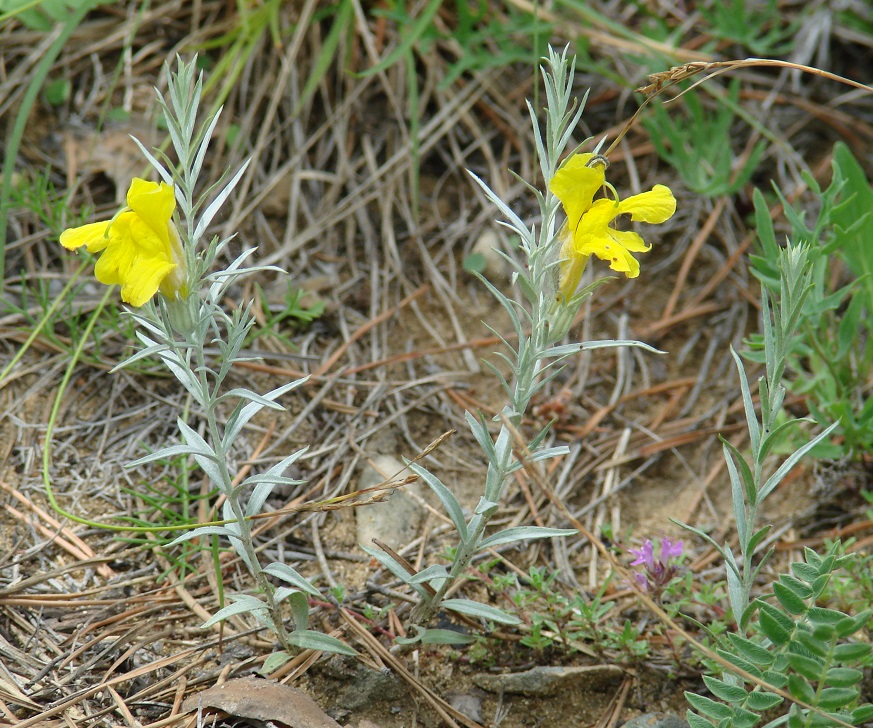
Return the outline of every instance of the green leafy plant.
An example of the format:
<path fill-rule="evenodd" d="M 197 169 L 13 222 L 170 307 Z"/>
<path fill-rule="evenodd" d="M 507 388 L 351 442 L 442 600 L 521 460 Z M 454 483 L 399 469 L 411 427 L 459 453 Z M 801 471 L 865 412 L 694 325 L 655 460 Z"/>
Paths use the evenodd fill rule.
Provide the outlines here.
<path fill-rule="evenodd" d="M 263 565 L 254 540 L 252 519 L 261 512 L 276 485 L 300 485 L 283 474 L 305 451 L 293 452 L 263 472 L 254 472 L 237 484 L 231 469 L 233 446 L 249 421 L 263 409 L 282 410 L 278 398 L 306 381 L 301 377 L 262 395 L 244 387 L 226 387 L 234 363 L 245 359 L 241 351 L 254 321 L 251 301 L 229 313 L 222 306 L 230 286 L 253 271 L 282 272 L 273 267 L 243 267 L 252 251 L 244 252 L 223 269 L 211 270 L 230 239 L 203 242 L 208 226 L 243 175 L 246 164 L 232 176 L 228 172 L 202 196 L 194 192 L 219 115 L 198 123 L 198 112 L 203 88 L 202 75 L 196 76 L 196 63 L 179 61 L 177 73 L 168 73 L 168 100 L 158 94 L 179 164 L 175 167 L 161 151 L 150 152 L 140 144 L 141 151 L 163 180 L 160 184 L 134 178 L 128 196 L 129 205 L 111 220 L 65 230 L 59 241 L 68 248 L 86 247 L 102 254 L 94 272 L 102 283 L 120 284 L 122 297 L 131 307 L 126 314 L 135 324 L 140 347 L 121 367 L 148 357 L 159 360 L 189 395 L 203 424 L 204 437 L 181 416 L 176 419 L 181 442 L 157 450 L 129 464 L 134 467 L 181 457 L 193 459 L 223 498 L 220 521 L 188 530 L 169 544 L 171 548 L 192 539 L 225 538 L 257 585 L 257 593 L 237 593 L 203 625 L 209 626 L 238 613 L 250 615 L 275 635 L 281 647 L 266 660 L 266 672 L 289 660 L 297 649 L 311 648 L 354 655 L 355 651 L 336 638 L 308 628 L 310 597 L 321 598 L 320 592 L 289 564 L 277 560 Z M 290 610 L 292 627 L 286 626 L 284 609 Z M 233 407 L 225 418 L 223 409 Z"/>
<path fill-rule="evenodd" d="M 763 713 L 784 705 L 784 696 L 772 688 L 786 691 L 795 701 L 780 719 L 771 721 L 768 726 L 784 724 L 792 728 L 810 728 L 814 726 L 857 725 L 873 719 L 873 704 L 861 702 L 860 686 L 864 676 L 863 668 L 873 665 L 873 646 L 850 639 L 870 622 L 873 610 L 867 609 L 851 616 L 838 610 L 815 606 L 835 571 L 844 568 L 850 557 L 838 556 L 839 546 L 837 542 L 822 556 L 807 547 L 804 560 L 790 564 L 790 573 L 780 574 L 767 593 L 756 599 L 744 615 L 744 620 L 752 626 L 746 636 L 731 632 L 717 639 L 716 654 L 743 673 L 735 672 L 711 661 L 704 682 L 714 698 L 686 692 L 687 700 L 697 712 L 688 711 L 688 720 L 692 728 L 710 728 L 714 725 L 752 728 L 760 723 Z"/>
<path fill-rule="evenodd" d="M 604 185 L 606 160 L 597 154 L 571 155 L 562 165 L 561 159 L 585 105 L 575 108 L 572 99 L 574 64 L 566 55 L 550 49 L 544 67 L 546 125 L 542 133 L 532 104 L 529 109 L 542 176 L 547 184 L 545 192 L 529 186 L 540 210 L 540 224 L 530 227 L 478 177 L 473 178 L 519 240 L 519 259 L 504 254 L 519 290 L 512 299 L 480 275 L 479 279 L 509 315 L 515 335 L 514 343 L 501 339 L 508 352 L 497 354 L 510 371 L 508 376 L 489 363 L 503 390 L 506 403 L 494 421 L 497 434 L 492 436 L 486 417 L 466 412 L 466 421 L 488 464 L 480 499 L 469 517 L 451 490 L 424 466 L 413 462 L 408 467 L 432 490 L 450 517 L 458 538 L 450 566 L 435 563 L 414 574 L 383 549 L 364 549 L 417 593 L 420 600 L 411 617 L 411 636 L 402 640 L 407 643 L 448 639 L 461 641 L 456 633 L 427 626 L 441 608 L 488 622 L 516 625 L 520 620 L 501 609 L 469 599 L 447 597 L 450 588 L 462 578 L 475 557 L 490 547 L 525 540 L 571 535 L 574 530 L 532 526 L 509 527 L 488 536 L 486 532 L 516 472 L 524 466 L 512 443 L 534 396 L 556 375 L 559 362 L 586 349 L 631 345 L 654 350 L 636 341 L 595 341 L 561 344 L 582 305 L 605 278 L 577 290 L 582 273 L 591 255 L 610 261 L 613 268 L 633 276 L 639 273 L 639 263 L 618 240 L 608 223 L 625 209 L 637 220 L 662 222 L 676 211 L 673 195 L 664 185 L 622 201 L 593 199 L 594 192 Z M 565 446 L 547 446 L 548 425 L 525 444 L 526 461 L 533 464 L 568 452 Z M 638 251 L 647 249 L 636 233 L 624 233 L 629 248 Z M 574 179 L 587 179 L 589 192 L 574 196 Z M 579 244 L 575 239 L 578 229 L 589 231 Z M 562 204 L 569 220 L 562 224 L 559 215 Z M 607 208 L 613 215 L 586 213 Z M 556 192 L 551 185 L 561 175 Z"/>
<path fill-rule="evenodd" d="M 791 238 L 807 243 L 811 268 L 811 289 L 798 317 L 797 330 L 787 341 L 788 366 L 793 375 L 786 385 L 792 393 L 805 396 L 811 414 L 819 423 L 837 422 L 840 439 L 817 448 L 814 454 L 824 457 L 859 456 L 873 448 L 873 397 L 870 393 L 873 364 L 873 340 L 870 317 L 873 312 L 873 258 L 870 254 L 870 242 L 873 238 L 873 190 L 861 167 L 844 144 L 838 143 L 834 149 L 832 182 L 824 191 L 809 174 L 804 177 L 820 203 L 820 211 L 814 222 L 807 222 L 804 214 L 786 200 L 777 187 L 777 193 L 791 227 Z M 770 291 L 779 287 L 778 263 L 780 250 L 763 195 L 757 190 L 754 197 L 760 253 L 751 257 L 753 272 Z M 750 339 L 750 359 L 761 361 L 764 355 L 762 337 L 753 335 Z"/>
<path fill-rule="evenodd" d="M 824 556 L 806 548 L 804 561 L 795 563 L 755 600 L 751 594 L 756 579 L 773 554 L 772 548 L 760 557 L 757 553 L 771 526 L 758 527 L 760 506 L 799 460 L 836 428 L 832 425 L 791 454 L 767 477 L 766 460 L 785 431 L 798 425 L 798 419 L 777 423 L 786 391 L 781 383 L 793 339 L 812 285 L 812 269 L 805 244 L 791 245 L 777 252 L 778 292 L 774 297 L 764 285 L 762 291 L 764 375 L 759 378 L 760 420 L 757 415 L 745 369 L 735 352 L 751 448 L 751 458 L 745 458 L 736 447 L 723 440 L 724 455 L 730 477 L 734 516 L 740 552 L 737 556 L 729 544 L 720 545 L 696 527 L 684 526 L 714 546 L 725 560 L 729 601 L 738 629 L 711 635 L 719 661 L 709 660 L 704 682 L 714 698 L 688 692 L 688 720 L 692 728 L 740 726 L 750 728 L 759 724 L 765 712 L 777 709 L 790 697 L 791 706 L 767 726 L 786 724 L 794 728 L 861 723 L 873 716 L 873 705 L 861 705 L 859 685 L 863 676 L 859 668 L 871 663 L 871 645 L 851 641 L 852 636 L 867 625 L 873 612 L 868 609 L 852 615 L 816 604 L 834 573 L 845 566 L 848 558 L 839 555 L 839 544 L 834 544 Z"/>

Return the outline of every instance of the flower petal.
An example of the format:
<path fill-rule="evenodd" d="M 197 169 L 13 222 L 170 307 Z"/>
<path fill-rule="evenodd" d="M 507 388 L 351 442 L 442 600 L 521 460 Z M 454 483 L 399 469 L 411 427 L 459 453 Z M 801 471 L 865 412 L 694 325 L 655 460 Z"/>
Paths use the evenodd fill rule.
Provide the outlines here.
<path fill-rule="evenodd" d="M 592 206 L 593 197 L 605 182 L 605 169 L 603 164 L 598 164 L 592 167 L 585 166 L 594 155 L 590 154 L 576 154 L 569 158 L 555 174 L 549 184 L 549 188 L 556 197 L 561 201 L 568 219 L 570 229 L 576 228 L 580 219 Z"/>
<path fill-rule="evenodd" d="M 170 243 L 167 228 L 175 208 L 175 196 L 173 187 L 164 183 L 157 183 L 144 180 L 140 178 L 134 178 L 127 194 L 127 201 L 130 208 L 139 218 L 147 223 L 154 233 L 169 250 Z"/>
<path fill-rule="evenodd" d="M 122 300 L 134 306 L 140 307 L 155 294 L 164 278 L 177 267 L 170 259 L 163 242 L 157 237 L 148 224 L 132 211 L 120 214 L 111 228 L 111 243 L 103 253 L 95 266 L 95 275 L 100 282 L 107 285 L 120 284 Z"/>
<path fill-rule="evenodd" d="M 87 247 L 88 252 L 94 253 L 104 249 L 109 243 L 109 239 L 105 236 L 111 221 L 102 221 L 81 226 L 63 231 L 60 236 L 59 241 L 65 248 L 73 250 L 83 246 Z"/>
<path fill-rule="evenodd" d="M 676 201 L 670 189 L 664 185 L 659 184 L 654 186 L 652 190 L 629 197 L 619 203 L 619 214 L 629 213 L 634 222 L 645 222 L 655 224 L 663 223 L 675 213 L 676 207 Z"/>

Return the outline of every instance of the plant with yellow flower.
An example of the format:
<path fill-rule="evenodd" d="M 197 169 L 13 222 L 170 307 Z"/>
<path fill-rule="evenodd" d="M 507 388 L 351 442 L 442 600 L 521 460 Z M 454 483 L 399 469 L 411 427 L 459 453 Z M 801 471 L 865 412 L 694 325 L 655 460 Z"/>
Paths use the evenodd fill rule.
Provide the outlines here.
<path fill-rule="evenodd" d="M 249 613 L 275 634 L 282 648 L 268 659 L 265 667 L 272 670 L 302 648 L 357 654 L 342 641 L 308 628 L 308 597 L 320 597 L 319 591 L 290 565 L 277 561 L 263 565 L 253 543 L 251 518 L 259 513 L 275 485 L 298 484 L 282 475 L 305 451 L 294 452 L 263 472 L 251 475 L 237 485 L 229 466 L 233 445 L 245 425 L 263 408 L 283 410 L 277 399 L 306 380 L 294 380 L 263 395 L 239 386 L 225 392 L 224 382 L 241 353 L 245 338 L 254 321 L 250 305 L 236 308 L 231 316 L 221 305 L 228 288 L 241 276 L 256 270 L 282 270 L 272 267 L 242 267 L 253 251 L 244 252 L 223 270 L 211 271 L 218 256 L 230 240 L 202 242 L 210 223 L 243 174 L 245 165 L 231 179 L 219 181 L 215 198 L 205 206 L 196 193 L 197 178 L 219 115 L 195 130 L 203 77 L 195 77 L 195 62 L 180 62 L 176 73 L 168 74 L 169 104 L 158 94 L 179 163 L 176 169 L 136 143 L 162 179 L 159 183 L 135 178 L 127 194 L 127 206 L 110 219 L 63 231 L 59 241 L 64 247 L 99 254 L 94 273 L 101 283 L 120 286 L 122 299 L 134 308 L 127 312 L 139 325 L 136 335 L 143 346 L 119 367 L 148 356 L 161 360 L 199 406 L 207 437 L 180 418 L 176 420 L 183 442 L 159 450 L 131 463 L 130 467 L 179 456 L 192 457 L 224 497 L 222 521 L 190 530 L 172 543 L 204 536 L 226 537 L 255 580 L 259 593 L 230 595 L 231 603 L 218 610 L 203 626 L 209 626 L 234 614 Z M 236 405 L 222 425 L 219 410 L 235 399 Z M 294 625 L 290 630 L 285 626 L 284 605 L 289 606 Z M 217 346 L 219 357 L 207 354 Z"/>
<path fill-rule="evenodd" d="M 634 221 L 655 223 L 666 221 L 675 211 L 676 203 L 670 190 L 664 186 L 622 200 L 605 178 L 606 160 L 597 154 L 571 154 L 562 165 L 561 159 L 580 118 L 585 103 L 574 110 L 572 105 L 573 61 L 551 49 L 544 65 L 546 132 L 542 136 L 534 109 L 529 105 L 537 153 L 546 187 L 545 192 L 530 186 L 540 209 L 540 225 L 529 226 L 479 178 L 473 176 L 487 198 L 499 209 L 505 224 L 520 241 L 521 261 L 498 250 L 513 268 L 512 279 L 521 295 L 513 299 L 480 275 L 481 281 L 503 306 L 513 324 L 516 345 L 503 341 L 510 353 L 498 354 L 511 371 L 508 377 L 492 366 L 507 395 L 507 403 L 494 421 L 500 424 L 494 436 L 483 416 L 466 413 L 467 422 L 486 456 L 487 470 L 482 496 L 469 518 L 449 488 L 419 463 L 410 465 L 440 500 L 459 534 L 451 566 L 433 565 L 413 575 L 389 553 L 376 549 L 365 549 L 421 596 L 407 642 L 466 642 L 472 637 L 427 627 L 439 609 L 446 609 L 479 619 L 508 624 L 518 623 L 516 617 L 494 607 L 470 599 L 446 598 L 476 555 L 484 550 L 521 540 L 568 536 L 576 531 L 535 526 L 515 526 L 487 535 L 487 526 L 499 507 L 513 474 L 522 467 L 513 443 L 534 395 L 555 376 L 559 362 L 584 350 L 612 346 L 639 346 L 655 351 L 637 341 L 603 341 L 563 343 L 581 307 L 603 279 L 577 290 L 586 265 L 591 255 L 607 261 L 612 269 L 635 278 L 641 269 L 634 255 L 649 249 L 637 233 L 615 229 L 614 220 L 625 213 Z M 566 446 L 550 446 L 548 426 L 526 443 L 530 463 L 568 453 Z M 560 220 L 562 206 L 567 219 Z"/>

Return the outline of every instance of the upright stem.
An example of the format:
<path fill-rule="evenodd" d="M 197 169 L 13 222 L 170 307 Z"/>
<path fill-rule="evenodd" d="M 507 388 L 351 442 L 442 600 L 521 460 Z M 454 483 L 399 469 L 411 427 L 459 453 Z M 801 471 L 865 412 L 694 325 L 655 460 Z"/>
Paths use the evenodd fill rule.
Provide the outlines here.
<path fill-rule="evenodd" d="M 234 492 L 233 479 L 227 465 L 227 453 L 224 446 L 224 433 L 216 418 L 217 403 L 206 374 L 208 370 L 203 347 L 196 345 L 188 349 L 196 353 L 198 369 L 192 371 L 200 385 L 205 408 L 209 438 L 215 452 L 220 479 L 216 484 L 224 495 L 232 511 L 239 531 L 237 537 L 242 546 L 249 569 L 265 599 L 278 637 L 283 649 L 290 651 L 293 649 L 283 622 L 281 613 L 274 597 L 274 588 L 262 570 L 253 541 L 251 525 L 245 514 L 237 493 Z M 170 340 L 175 340 L 171 332 L 167 332 Z"/>

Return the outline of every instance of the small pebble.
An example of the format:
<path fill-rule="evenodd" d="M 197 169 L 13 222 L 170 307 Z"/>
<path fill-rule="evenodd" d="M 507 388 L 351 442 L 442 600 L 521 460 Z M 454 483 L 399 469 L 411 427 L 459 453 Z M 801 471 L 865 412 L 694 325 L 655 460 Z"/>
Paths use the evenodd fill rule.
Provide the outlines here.
<path fill-rule="evenodd" d="M 689 728 L 689 724 L 684 720 L 673 714 L 658 712 L 653 713 L 646 713 L 630 720 L 623 724 L 623 728 Z"/>

